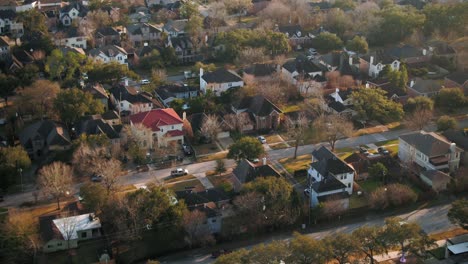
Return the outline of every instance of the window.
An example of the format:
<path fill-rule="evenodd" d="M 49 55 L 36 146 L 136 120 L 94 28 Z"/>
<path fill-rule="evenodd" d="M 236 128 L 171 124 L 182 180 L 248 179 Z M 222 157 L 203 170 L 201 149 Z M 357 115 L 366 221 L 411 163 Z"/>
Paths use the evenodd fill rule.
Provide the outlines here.
<path fill-rule="evenodd" d="M 351 183 L 348 183 L 348 188 L 352 187 L 351 186 Z"/>
<path fill-rule="evenodd" d="M 172 129 L 174 129 L 174 126 L 172 126 Z"/>
<path fill-rule="evenodd" d="M 81 233 L 81 238 L 86 238 L 87 237 L 87 233 L 86 232 L 82 232 L 84 233 Z"/>
<path fill-rule="evenodd" d="M 228 83 L 228 87 L 232 87 L 232 83 Z"/>

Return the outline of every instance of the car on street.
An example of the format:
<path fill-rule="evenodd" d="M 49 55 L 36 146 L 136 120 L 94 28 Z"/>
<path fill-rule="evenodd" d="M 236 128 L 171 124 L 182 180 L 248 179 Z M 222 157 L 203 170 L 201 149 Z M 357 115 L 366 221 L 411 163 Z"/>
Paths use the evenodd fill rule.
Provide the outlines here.
<path fill-rule="evenodd" d="M 144 79 L 140 81 L 140 84 L 144 85 L 149 84 L 150 84 L 150 81 L 148 79 Z"/>
<path fill-rule="evenodd" d="M 384 147 L 379 147 L 378 150 L 379 153 L 383 155 L 388 155 L 390 152 Z"/>
<path fill-rule="evenodd" d="M 259 135 L 258 139 L 262 144 L 266 144 L 267 142 L 265 138 L 266 137 L 260 136 Z"/>
<path fill-rule="evenodd" d="M 101 182 L 103 180 L 103 176 L 102 175 L 98 175 L 94 174 L 91 178 L 91 181 L 94 182 Z"/>
<path fill-rule="evenodd" d="M 186 169 L 178 168 L 176 169 L 171 171 L 170 176 L 172 177 L 176 176 L 180 176 L 187 175 L 188 174 L 188 170 Z"/>
<path fill-rule="evenodd" d="M 367 156 L 370 155 L 370 154 L 367 149 L 363 147 L 359 147 L 359 151 L 362 155 L 363 154 Z"/>

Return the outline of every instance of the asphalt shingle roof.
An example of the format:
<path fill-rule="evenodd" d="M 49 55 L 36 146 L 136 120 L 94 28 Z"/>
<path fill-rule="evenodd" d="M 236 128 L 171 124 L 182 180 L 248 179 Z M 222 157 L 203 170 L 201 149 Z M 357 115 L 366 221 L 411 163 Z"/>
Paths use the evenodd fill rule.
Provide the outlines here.
<path fill-rule="evenodd" d="M 281 113 L 283 112 L 275 105 L 270 101 L 263 96 L 261 95 L 256 95 L 258 96 L 249 97 L 245 97 L 240 100 L 235 102 L 233 105 L 236 109 L 248 109 L 248 111 L 256 115 L 257 116 L 266 116 L 270 114 L 274 111 L 278 111 L 276 112 Z"/>
<path fill-rule="evenodd" d="M 329 175 L 329 172 L 335 175 L 346 173 L 350 173 L 354 171 L 350 166 L 340 159 L 333 153 L 325 147 L 322 147 L 312 152 L 313 159 L 317 160 L 310 165 L 318 171 L 321 175 L 325 177 Z"/>
<path fill-rule="evenodd" d="M 244 183 L 249 182 L 253 180 L 258 177 L 264 177 L 271 176 L 280 177 L 280 174 L 269 165 L 265 165 L 255 166 L 250 162 L 246 160 L 242 160 L 233 171 L 233 174 L 238 178 L 239 182 Z"/>
<path fill-rule="evenodd" d="M 221 83 L 234 82 L 238 82 L 242 81 L 242 78 L 236 73 L 230 70 L 223 69 L 219 69 L 212 72 L 207 72 L 203 74 L 202 78 L 208 83 Z"/>
<path fill-rule="evenodd" d="M 418 131 L 403 135 L 398 138 L 413 146 L 428 157 L 434 157 L 444 155 L 450 153 L 450 143 L 442 137 L 433 132 Z M 462 151 L 460 148 L 456 147 L 457 151 Z"/>

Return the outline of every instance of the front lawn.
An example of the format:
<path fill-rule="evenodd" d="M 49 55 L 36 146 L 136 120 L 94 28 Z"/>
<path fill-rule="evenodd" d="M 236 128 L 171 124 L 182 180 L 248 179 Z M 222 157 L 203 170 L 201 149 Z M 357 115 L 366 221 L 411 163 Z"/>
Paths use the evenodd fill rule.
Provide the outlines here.
<path fill-rule="evenodd" d="M 271 135 L 266 135 L 265 137 L 267 144 L 271 144 L 281 142 L 283 141 L 281 137 L 277 134 L 273 134 Z"/>
<path fill-rule="evenodd" d="M 383 182 L 377 179 L 371 179 L 373 178 L 362 181 L 361 181 L 358 183 L 359 185 L 363 190 L 364 191 L 369 194 L 375 190 L 379 187 L 383 186 Z"/>
<path fill-rule="evenodd" d="M 353 193 L 350 198 L 349 203 L 349 207 L 350 209 L 354 209 L 368 206 L 368 199 L 363 195 L 358 195 L 357 193 Z"/>
<path fill-rule="evenodd" d="M 279 161 L 282 165 L 289 173 L 294 174 L 295 171 L 299 170 L 308 169 L 311 162 L 311 154 L 305 154 L 307 155 L 302 155 L 297 157 L 296 159 L 292 158 L 284 158 L 279 160 Z"/>
<path fill-rule="evenodd" d="M 196 179 L 196 177 L 190 174 L 189 174 L 187 175 L 186 175 L 178 177 L 169 177 L 164 179 L 164 181 L 166 184 L 180 181 L 184 181 L 194 179 Z"/>
<path fill-rule="evenodd" d="M 215 143 L 208 143 L 210 144 L 193 145 L 194 150 L 197 156 L 206 155 L 219 152 L 220 151 L 221 151 Z"/>
<path fill-rule="evenodd" d="M 171 189 L 175 192 L 178 191 L 182 191 L 190 189 L 200 190 L 204 190 L 204 188 L 203 186 L 198 179 L 194 179 L 192 180 L 182 181 L 180 182 L 169 184 L 166 186 Z"/>
<path fill-rule="evenodd" d="M 222 151 L 224 152 L 219 152 L 208 155 L 202 156 L 203 157 L 198 157 L 197 160 L 199 162 L 211 161 L 212 160 L 225 159 L 227 156 L 228 151 Z"/>
<path fill-rule="evenodd" d="M 271 149 L 277 150 L 275 149 L 281 149 L 288 148 L 289 146 L 289 145 L 283 142 L 279 143 L 277 143 L 275 144 L 269 145 Z"/>
<path fill-rule="evenodd" d="M 399 140 L 397 139 L 393 139 L 391 140 L 387 140 L 374 143 L 375 145 L 381 147 L 379 146 L 394 145 L 396 144 L 397 145 L 399 144 Z"/>

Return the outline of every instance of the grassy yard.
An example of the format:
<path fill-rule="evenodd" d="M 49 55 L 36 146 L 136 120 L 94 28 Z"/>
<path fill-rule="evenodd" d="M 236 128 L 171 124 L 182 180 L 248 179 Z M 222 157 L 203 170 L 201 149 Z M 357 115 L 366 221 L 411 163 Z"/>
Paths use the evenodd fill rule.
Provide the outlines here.
<path fill-rule="evenodd" d="M 195 179 L 191 180 L 180 182 L 169 184 L 167 186 L 174 191 L 181 191 L 189 189 L 188 187 L 193 187 L 193 189 L 199 190 L 203 190 L 204 188 L 203 186 L 198 179 Z"/>
<path fill-rule="evenodd" d="M 271 149 L 275 149 L 273 150 L 287 148 L 289 147 L 289 145 L 283 142 L 275 144 L 272 145 L 269 145 Z"/>
<path fill-rule="evenodd" d="M 193 147 L 196 154 L 196 155 L 200 156 L 201 155 L 205 155 L 215 153 L 221 151 L 215 143 L 208 143 L 210 144 L 194 145 Z"/>
<path fill-rule="evenodd" d="M 273 135 L 269 135 L 265 136 L 265 138 L 268 144 L 271 144 L 281 142 L 283 141 L 281 137 L 280 136 L 276 134 L 271 134 Z"/>
<path fill-rule="evenodd" d="M 380 180 L 376 179 L 369 179 L 367 180 L 358 182 L 358 183 L 363 190 L 364 191 L 368 193 L 370 193 L 379 187 L 383 186 L 383 184 Z"/>
<path fill-rule="evenodd" d="M 307 155 L 302 155 L 297 157 L 296 159 L 290 158 L 284 158 L 280 160 L 279 161 L 288 172 L 292 174 L 297 170 L 308 169 L 311 162 L 311 154 L 305 154 Z"/>
<path fill-rule="evenodd" d="M 336 149 L 335 152 L 339 158 L 343 160 L 345 159 L 354 153 L 355 149 L 350 147 L 348 147 L 344 148 Z"/>
<path fill-rule="evenodd" d="M 231 180 L 231 176 L 228 174 L 224 174 L 226 175 L 213 175 L 207 176 L 208 180 L 216 187 L 218 187 L 227 183 L 231 185 L 231 186 L 233 185 Z"/>
<path fill-rule="evenodd" d="M 349 203 L 350 203 L 349 205 L 350 209 L 352 209 L 364 207 L 368 205 L 368 199 L 363 195 L 357 195 L 357 193 L 353 193 L 350 198 Z"/>
<path fill-rule="evenodd" d="M 292 105 L 286 105 L 281 108 L 281 111 L 282 109 L 283 113 L 286 113 L 295 112 L 300 110 L 300 107 L 299 106 L 295 104 L 290 104 Z"/>
<path fill-rule="evenodd" d="M 223 159 L 227 157 L 227 151 L 223 152 L 219 152 L 212 154 L 197 158 L 197 161 L 200 162 L 210 161 L 212 160 Z"/>
<path fill-rule="evenodd" d="M 432 255 L 437 259 L 440 260 L 445 259 L 445 247 L 440 247 L 435 249 L 429 250 L 429 253 Z"/>
<path fill-rule="evenodd" d="M 189 174 L 187 175 L 186 175 L 178 177 L 173 177 L 165 178 L 164 181 L 166 184 L 175 182 L 188 180 L 195 179 L 196 179 L 196 177 L 190 174 Z"/>
<path fill-rule="evenodd" d="M 394 144 L 398 145 L 399 141 L 398 139 L 392 139 L 394 140 L 389 140 L 377 142 L 376 141 L 375 145 L 378 146 L 393 145 L 396 145 Z"/>

